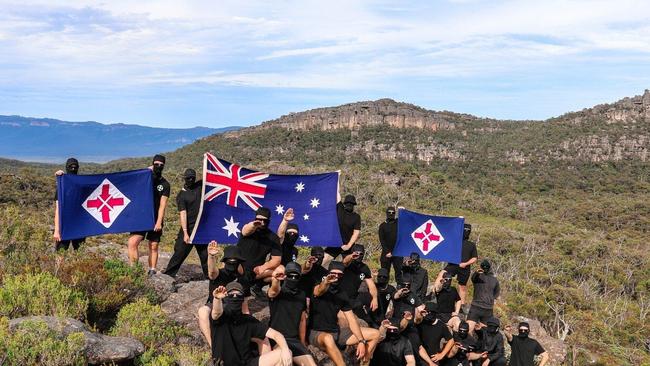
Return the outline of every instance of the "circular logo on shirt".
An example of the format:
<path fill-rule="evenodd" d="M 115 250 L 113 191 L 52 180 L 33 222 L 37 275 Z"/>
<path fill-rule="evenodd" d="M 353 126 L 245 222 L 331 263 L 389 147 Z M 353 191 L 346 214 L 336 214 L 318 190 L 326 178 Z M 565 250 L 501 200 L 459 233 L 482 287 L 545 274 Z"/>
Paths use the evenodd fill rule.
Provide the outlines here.
<path fill-rule="evenodd" d="M 362 280 L 362 282 L 365 278 L 365 274 L 363 273 L 362 272 L 359 276 L 360 280 Z"/>
<path fill-rule="evenodd" d="M 157 190 L 160 192 L 163 191 L 164 188 L 162 184 L 161 184 L 157 186 Z"/>
<path fill-rule="evenodd" d="M 386 296 L 386 300 L 390 300 L 390 294 L 387 294 Z"/>
<path fill-rule="evenodd" d="M 415 302 L 415 299 L 413 298 L 412 297 L 409 301 L 411 305 L 412 303 L 412 306 Z"/>

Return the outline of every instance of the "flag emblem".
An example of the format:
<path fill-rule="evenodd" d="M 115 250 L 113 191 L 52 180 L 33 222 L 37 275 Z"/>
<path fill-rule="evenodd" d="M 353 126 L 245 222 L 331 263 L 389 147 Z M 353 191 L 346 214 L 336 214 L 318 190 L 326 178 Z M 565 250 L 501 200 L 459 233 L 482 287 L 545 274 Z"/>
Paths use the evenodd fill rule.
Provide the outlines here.
<path fill-rule="evenodd" d="M 131 201 L 111 183 L 108 179 L 104 179 L 100 185 L 86 198 L 82 205 L 85 210 L 96 220 L 105 227 L 108 228 L 114 223 L 116 219 Z"/>
<path fill-rule="evenodd" d="M 411 236 L 417 246 L 424 255 L 426 255 L 444 240 L 444 238 L 436 226 L 430 218 L 414 231 L 412 232 Z"/>
<path fill-rule="evenodd" d="M 266 191 L 266 185 L 258 182 L 268 177 L 270 175 L 259 172 L 254 172 L 241 176 L 241 166 L 232 163 L 227 169 L 221 161 L 210 153 L 205 154 L 207 160 L 205 178 L 206 191 L 204 199 L 210 201 L 223 194 L 227 194 L 226 204 L 233 207 L 238 207 L 239 198 L 252 209 L 255 210 L 261 206 L 255 198 L 264 198 Z M 211 188 L 208 192 L 207 185 Z"/>

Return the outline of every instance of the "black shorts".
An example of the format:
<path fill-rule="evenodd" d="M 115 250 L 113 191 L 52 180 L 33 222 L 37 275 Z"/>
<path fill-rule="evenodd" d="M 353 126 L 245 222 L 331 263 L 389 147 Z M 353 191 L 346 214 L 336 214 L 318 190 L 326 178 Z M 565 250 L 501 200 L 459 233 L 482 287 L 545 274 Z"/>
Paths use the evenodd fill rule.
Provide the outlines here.
<path fill-rule="evenodd" d="M 289 349 L 291 350 L 293 357 L 297 357 L 307 355 L 311 355 L 311 354 L 305 346 L 298 339 L 294 338 L 290 338 L 286 337 L 285 340 L 287 344 Z"/>
<path fill-rule="evenodd" d="M 475 322 L 479 322 L 485 324 L 489 318 L 493 317 L 493 310 L 491 309 L 486 309 L 482 308 L 472 305 L 469 312 L 468 317 L 467 319 Z"/>
<path fill-rule="evenodd" d="M 340 347 L 345 347 L 347 341 L 353 334 L 350 328 L 341 328 L 336 332 L 329 332 L 323 331 L 311 330 L 308 337 L 310 344 L 318 348 L 318 336 L 322 333 L 328 333 L 332 335 L 336 344 Z"/>
<path fill-rule="evenodd" d="M 462 268 L 456 264 L 448 263 L 444 270 L 449 273 L 453 276 L 457 276 L 458 283 L 463 286 L 467 285 L 470 275 L 470 267 Z"/>
<path fill-rule="evenodd" d="M 80 238 L 82 239 L 76 239 L 60 241 L 56 242 L 55 246 L 55 250 L 57 251 L 62 250 L 68 250 L 68 249 L 71 244 L 74 250 L 78 250 L 81 244 L 85 242 L 85 238 Z"/>
<path fill-rule="evenodd" d="M 157 232 L 152 230 L 151 231 L 147 231 L 133 232 L 129 233 L 132 235 L 138 235 L 143 236 L 143 240 L 148 240 L 152 242 L 160 242 L 160 240 L 163 234 L 163 230 Z"/>
<path fill-rule="evenodd" d="M 351 253 L 351 250 L 344 251 L 341 247 L 328 247 L 323 251 L 327 254 L 328 254 L 334 258 L 335 258 L 339 255 L 345 256 Z"/>

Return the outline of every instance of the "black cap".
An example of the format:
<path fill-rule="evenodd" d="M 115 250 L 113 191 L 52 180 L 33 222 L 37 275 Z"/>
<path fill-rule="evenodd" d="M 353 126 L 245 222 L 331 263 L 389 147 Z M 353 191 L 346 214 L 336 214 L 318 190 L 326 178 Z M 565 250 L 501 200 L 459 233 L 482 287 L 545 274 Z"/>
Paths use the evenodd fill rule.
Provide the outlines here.
<path fill-rule="evenodd" d="M 66 167 L 71 166 L 69 165 L 77 164 L 75 165 L 79 166 L 79 163 L 77 159 L 72 157 L 66 160 Z"/>
<path fill-rule="evenodd" d="M 498 318 L 494 317 L 487 318 L 486 325 L 498 326 L 496 327 L 500 326 L 500 322 Z"/>
<path fill-rule="evenodd" d="M 266 218 L 266 219 L 270 219 L 271 215 L 271 212 L 269 208 L 263 207 L 259 207 L 256 211 L 255 215 L 258 216 L 262 216 Z"/>
<path fill-rule="evenodd" d="M 491 268 L 491 266 L 490 262 L 486 259 L 485 259 L 481 262 L 480 266 L 485 272 L 489 272 Z"/>
<path fill-rule="evenodd" d="M 195 170 L 189 168 L 185 170 L 184 174 L 184 178 L 188 178 L 192 177 L 196 178 L 196 174 Z"/>
<path fill-rule="evenodd" d="M 239 247 L 235 245 L 230 245 L 232 246 L 226 246 L 224 250 L 224 254 L 222 260 L 223 261 L 230 259 L 236 259 L 242 262 L 245 262 L 245 258 L 242 257 L 240 253 Z"/>
<path fill-rule="evenodd" d="M 336 270 L 344 271 L 345 270 L 345 266 L 342 262 L 338 261 L 331 261 L 328 268 L 329 271 Z"/>
<path fill-rule="evenodd" d="M 389 270 L 385 268 L 382 268 L 378 270 L 377 276 L 382 276 L 389 277 Z"/>
<path fill-rule="evenodd" d="M 360 252 L 363 254 L 365 254 L 365 248 L 363 245 L 359 244 L 353 244 L 351 248 L 351 251 L 352 253 L 356 252 Z"/>
<path fill-rule="evenodd" d="M 412 252 L 410 255 L 410 259 L 416 261 L 416 262 L 420 260 L 420 255 L 416 252 Z"/>
<path fill-rule="evenodd" d="M 287 231 L 291 229 L 296 230 L 297 232 L 299 231 L 298 226 L 297 224 L 292 223 L 288 223 L 286 229 Z"/>
<path fill-rule="evenodd" d="M 316 246 L 314 248 L 313 246 L 310 252 L 310 255 L 313 256 L 317 256 L 324 255 L 324 250 L 322 247 Z"/>
<path fill-rule="evenodd" d="M 153 157 L 152 161 L 154 162 L 159 161 L 157 162 L 162 162 L 164 165 L 166 161 L 165 155 L 157 154 Z"/>
<path fill-rule="evenodd" d="M 290 273 L 294 273 L 301 274 L 302 272 L 301 265 L 295 262 L 290 262 L 286 264 L 285 269 L 285 273 L 289 274 Z"/>
<path fill-rule="evenodd" d="M 399 328 L 402 318 L 401 318 L 398 316 L 394 316 L 388 319 L 392 327 L 393 326 Z"/>
<path fill-rule="evenodd" d="M 467 332 L 469 332 L 469 324 L 465 321 L 463 321 L 459 324 L 458 329 L 459 331 L 463 330 Z"/>
<path fill-rule="evenodd" d="M 230 282 L 226 285 L 226 291 L 229 292 L 233 290 L 237 290 L 243 293 L 244 293 L 244 290 L 242 284 L 238 282 L 234 281 Z"/>
<path fill-rule="evenodd" d="M 356 199 L 354 195 L 348 194 L 350 195 L 346 195 L 344 200 L 343 203 L 349 203 L 355 205 L 357 204 Z"/>
<path fill-rule="evenodd" d="M 396 211 L 395 207 L 391 206 L 389 206 L 388 208 L 387 206 L 386 213 L 395 213 Z"/>
<path fill-rule="evenodd" d="M 444 271 L 442 277 L 444 279 L 452 279 L 453 277 L 453 276 L 450 272 Z"/>
<path fill-rule="evenodd" d="M 525 327 L 529 329 L 530 331 L 530 327 L 528 322 L 520 322 L 518 326 L 518 328 Z"/>
<path fill-rule="evenodd" d="M 434 302 L 430 301 L 425 303 L 425 310 L 430 313 L 437 313 L 438 311 L 438 304 Z"/>

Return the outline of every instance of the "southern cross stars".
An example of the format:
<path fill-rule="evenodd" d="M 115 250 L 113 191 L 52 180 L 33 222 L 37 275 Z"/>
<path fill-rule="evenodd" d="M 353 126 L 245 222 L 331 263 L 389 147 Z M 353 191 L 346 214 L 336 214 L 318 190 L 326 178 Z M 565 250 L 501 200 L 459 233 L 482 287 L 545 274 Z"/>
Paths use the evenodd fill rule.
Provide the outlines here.
<path fill-rule="evenodd" d="M 221 228 L 228 231 L 228 237 L 232 235 L 233 235 L 237 238 L 238 237 L 238 233 L 242 231 L 238 228 L 239 222 L 234 222 L 234 219 L 232 215 L 229 220 L 228 220 L 224 218 L 226 225 Z"/>
<path fill-rule="evenodd" d="M 297 183 L 295 187 L 296 192 L 302 192 L 305 188 L 305 186 L 303 182 L 299 182 L 301 183 Z"/>
<path fill-rule="evenodd" d="M 305 243 L 308 243 L 309 242 L 309 238 L 305 235 L 301 235 L 300 238 L 301 241 Z"/>
<path fill-rule="evenodd" d="M 283 205 L 277 205 L 275 209 L 276 213 L 280 215 L 283 215 L 285 211 Z"/>
<path fill-rule="evenodd" d="M 318 198 L 313 198 L 310 202 L 311 207 L 313 208 L 317 208 L 320 204 L 320 202 Z"/>
<path fill-rule="evenodd" d="M 308 214 L 304 214 L 303 217 L 303 218 L 305 221 L 309 220 L 309 215 Z"/>

